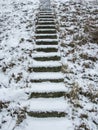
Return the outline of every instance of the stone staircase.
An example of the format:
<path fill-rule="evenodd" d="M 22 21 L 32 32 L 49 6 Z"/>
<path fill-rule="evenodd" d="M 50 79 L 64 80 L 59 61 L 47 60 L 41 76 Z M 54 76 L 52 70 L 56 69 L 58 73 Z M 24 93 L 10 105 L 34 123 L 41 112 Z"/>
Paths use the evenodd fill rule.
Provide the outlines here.
<path fill-rule="evenodd" d="M 34 55 L 33 56 L 34 61 L 33 66 L 33 70 L 32 75 L 30 81 L 32 84 L 32 91 L 29 98 L 30 104 L 30 108 L 28 112 L 28 115 L 32 117 L 42 118 L 55 117 L 65 117 L 66 111 L 65 113 L 66 107 L 66 103 L 64 97 L 66 90 L 64 82 L 64 78 L 62 73 L 61 70 L 62 65 L 61 62 L 60 53 L 58 48 L 59 48 L 57 35 L 55 21 L 55 17 L 53 12 L 52 9 L 49 8 L 45 9 L 45 8 L 40 10 L 38 16 L 38 20 L 36 24 L 36 30 L 35 35 L 36 39 L 36 43 L 35 47 L 36 51 Z"/>

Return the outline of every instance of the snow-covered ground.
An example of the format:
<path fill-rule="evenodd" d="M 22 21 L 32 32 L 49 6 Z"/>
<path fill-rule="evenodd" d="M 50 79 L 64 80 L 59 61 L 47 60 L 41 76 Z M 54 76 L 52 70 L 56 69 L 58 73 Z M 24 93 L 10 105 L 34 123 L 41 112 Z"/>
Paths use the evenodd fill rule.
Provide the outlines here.
<path fill-rule="evenodd" d="M 58 23 L 57 26 L 58 34 L 60 38 L 61 47 L 60 48 L 62 59 L 63 66 L 62 67 L 62 71 L 65 77 L 65 84 L 67 92 L 65 95 L 66 104 L 67 108 L 66 112 L 67 114 L 65 118 L 61 119 L 54 120 L 48 119 L 45 121 L 42 119 L 38 119 L 32 118 L 27 116 L 25 112 L 29 107 L 27 100 L 29 96 L 32 84 L 29 83 L 31 74 L 30 69 L 33 63 L 35 64 L 32 59 L 35 48 L 35 43 L 34 36 L 36 16 L 39 6 L 39 0 L 0 0 L 0 129 L 3 130 L 33 130 L 42 130 L 46 129 L 67 130 L 98 130 L 98 40 L 92 32 L 91 29 L 95 30 L 98 30 L 98 5 L 96 2 L 80 1 L 75 2 L 75 0 L 70 1 L 68 0 L 51 0 L 53 8 L 55 9 L 56 14 Z M 52 128 L 55 122 L 55 128 Z"/>
<path fill-rule="evenodd" d="M 62 70 L 65 76 L 65 83 L 69 90 L 65 96 L 66 101 L 67 99 L 70 106 L 70 111 L 68 114 L 68 118 L 72 121 L 73 127 L 72 129 L 77 130 L 97 130 L 98 128 L 98 37 L 97 39 L 98 33 L 98 1 L 78 1 L 72 0 L 74 1 L 62 0 L 54 0 L 52 3 L 56 13 L 57 19 L 58 17 L 59 27 L 57 24 L 57 27 L 60 39 L 61 49 L 61 54 L 62 58 L 63 68 Z"/>
<path fill-rule="evenodd" d="M 34 46 L 35 40 L 34 42 L 34 37 L 35 25 L 36 15 L 38 11 L 39 5 L 39 0 L 33 0 L 35 1 L 29 0 L 0 0 L 0 129 L 5 130 L 12 130 L 18 122 L 18 118 L 22 121 L 21 119 L 25 119 L 25 113 L 23 112 L 25 108 L 20 105 L 23 104 L 18 102 L 24 102 L 28 97 L 26 92 L 26 88 L 28 88 L 28 77 L 30 73 L 29 68 L 32 64 L 32 57 Z"/>

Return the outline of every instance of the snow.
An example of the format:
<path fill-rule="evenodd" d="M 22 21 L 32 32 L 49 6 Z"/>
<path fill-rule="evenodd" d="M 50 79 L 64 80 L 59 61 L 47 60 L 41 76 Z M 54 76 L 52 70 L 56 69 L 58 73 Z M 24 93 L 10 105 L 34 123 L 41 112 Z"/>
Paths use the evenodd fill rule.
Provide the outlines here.
<path fill-rule="evenodd" d="M 41 27 L 46 27 L 47 25 L 37 25 L 36 28 Z M 55 25 L 48 25 L 50 27 L 55 27 Z M 47 15 L 47 17 L 48 17 L 48 16 Z"/>
<path fill-rule="evenodd" d="M 63 74 L 60 72 L 35 72 L 37 73 L 34 72 L 28 76 L 30 77 L 28 78 L 33 79 L 58 79 L 61 78 L 59 79 L 63 78 Z"/>
<path fill-rule="evenodd" d="M 68 130 L 72 130 L 72 126 L 74 126 L 69 122 L 71 121 L 64 118 L 60 119 L 56 119 L 52 118 L 51 120 L 51 118 L 45 119 L 40 118 L 42 119 L 31 118 L 29 116 L 21 125 L 24 130 L 27 130 L 29 127 L 29 130 L 32 130 L 33 127 L 33 130 L 40 130 L 41 127 L 42 129 L 43 130 L 51 130 L 49 129 L 54 130 L 54 126 L 55 124 L 55 129 L 58 130 L 62 130 L 60 129 L 65 130 L 65 128 Z M 15 130 L 21 130 L 18 126 Z"/>
<path fill-rule="evenodd" d="M 64 83 L 53 83 L 45 82 L 43 83 L 35 83 L 37 84 L 34 83 L 30 84 L 31 88 L 27 89 L 26 88 L 26 92 L 31 92 L 29 93 L 34 92 L 62 92 L 60 91 L 65 92 L 69 89 L 67 88 L 66 88 Z"/>
<path fill-rule="evenodd" d="M 35 53 L 34 52 L 33 57 L 47 57 L 56 56 L 60 56 L 60 55 L 59 51 L 57 54 L 56 52 L 50 53 L 38 52 L 40 53 Z"/>
<path fill-rule="evenodd" d="M 68 109 L 68 105 L 65 101 L 64 98 L 57 98 L 53 99 L 51 98 L 47 99 L 43 98 L 38 98 L 40 99 L 30 99 L 29 101 L 30 107 L 29 105 L 29 110 L 27 111 L 40 111 L 38 112 L 45 111 L 51 111 L 49 112 L 53 111 L 57 111 L 60 112 L 64 111 L 64 112 Z"/>
<path fill-rule="evenodd" d="M 92 23 L 92 24 L 98 26 L 98 21 L 96 12 L 98 8 L 98 4 L 92 0 L 81 1 L 79 0 L 51 0 L 51 4 L 53 7 L 57 17 L 57 21 L 59 24 L 58 36 L 60 36 L 60 42 L 61 46 L 57 48 L 61 51 L 56 53 L 51 53 L 37 52 L 33 50 L 38 46 L 35 43 L 35 27 L 36 15 L 39 9 L 39 0 L 0 0 L 0 129 L 3 130 L 42 130 L 55 130 L 79 130 L 82 125 L 85 129 L 94 130 L 98 130 L 98 79 L 98 45 L 95 41 L 89 40 L 91 36 L 88 31 L 85 33 L 83 28 Z M 43 109 L 44 110 L 59 110 L 60 111 L 64 110 L 67 114 L 65 118 L 47 118 L 43 119 L 33 118 L 27 115 L 20 124 L 17 124 L 18 119 L 21 119 L 17 116 L 21 115 L 21 112 L 25 111 L 25 106 L 27 110 L 34 110 L 34 111 Z M 29 66 L 39 67 L 39 66 L 60 66 L 63 64 L 65 73 L 29 73 L 28 70 Z M 47 99 L 40 98 L 38 99 L 28 99 L 31 93 L 32 92 L 66 92 L 68 96 L 67 97 L 65 93 L 65 98 Z M 46 75 L 48 79 L 53 79 L 64 78 L 64 83 L 52 83 L 48 82 L 40 83 L 31 83 L 29 79 L 46 79 Z M 50 57 L 53 56 L 61 56 L 61 61 L 37 62 L 32 58 L 37 57 Z M 44 19 L 46 23 L 50 23 L 55 21 Z M 48 30 L 46 29 L 36 29 L 40 31 Z M 39 23 L 43 23 L 43 21 L 38 21 Z M 75 92 L 76 97 L 73 96 Z M 73 44 L 76 43 L 73 48 Z M 42 39 L 38 41 L 43 41 Z M 50 41 L 55 41 L 55 39 Z M 49 29 L 50 30 L 55 30 L 53 29 Z M 87 39 L 87 42 L 84 40 Z M 43 14 L 46 12 L 42 12 Z M 69 43 L 74 42 L 71 44 Z"/>
<path fill-rule="evenodd" d="M 42 62 L 38 61 L 37 63 L 37 61 L 33 61 L 33 67 L 54 67 L 61 66 L 61 63 L 56 61 L 46 61 Z"/>
<path fill-rule="evenodd" d="M 56 48 L 56 49 L 58 48 L 58 45 L 35 45 L 35 48 Z M 41 39 L 41 40 L 36 40 L 36 41 L 42 41 L 43 42 L 43 41 L 46 41 L 47 42 L 47 40 L 43 40 Z M 52 39 L 50 40 L 49 38 L 49 41 L 52 41 L 52 42 L 55 41 L 55 40 Z M 57 41 L 57 40 L 56 40 Z"/>

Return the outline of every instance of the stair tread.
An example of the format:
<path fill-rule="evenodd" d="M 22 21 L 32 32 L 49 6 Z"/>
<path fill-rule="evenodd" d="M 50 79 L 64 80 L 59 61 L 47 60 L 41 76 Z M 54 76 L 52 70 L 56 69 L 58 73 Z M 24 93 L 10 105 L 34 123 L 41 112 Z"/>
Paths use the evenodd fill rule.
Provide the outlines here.
<path fill-rule="evenodd" d="M 48 29 L 45 28 L 41 29 L 36 29 L 36 31 L 55 31 L 55 29 Z"/>
<path fill-rule="evenodd" d="M 38 57 L 47 57 L 45 58 L 50 57 L 56 56 L 60 57 L 60 53 L 59 52 L 47 53 L 41 52 L 39 52 L 32 55 L 33 58 Z"/>
<path fill-rule="evenodd" d="M 58 49 L 58 45 L 35 45 L 36 50 L 38 48 L 54 48 Z"/>
<path fill-rule="evenodd" d="M 27 92 L 37 92 L 41 93 L 45 92 L 49 93 L 47 92 L 66 92 L 68 90 L 67 86 L 66 88 L 64 83 L 51 83 L 47 82 L 45 83 L 34 83 L 30 84 L 31 88 L 32 89 L 28 89 Z"/>
<path fill-rule="evenodd" d="M 55 34 L 48 34 L 42 33 L 44 34 L 35 34 L 35 36 L 57 36 L 56 32 Z"/>
<path fill-rule="evenodd" d="M 57 61 L 44 61 L 46 62 L 37 61 L 33 60 L 33 67 L 54 67 L 61 66 L 61 63 Z"/>
<path fill-rule="evenodd" d="M 39 21 L 36 23 L 41 25 L 44 24 L 53 25 L 54 24 L 55 26 L 55 21 Z"/>
<path fill-rule="evenodd" d="M 29 111 L 41 111 L 39 112 L 44 111 L 51 111 L 49 112 L 54 111 L 59 111 L 57 112 L 65 111 L 67 106 L 68 106 L 64 98 L 60 97 L 62 98 L 54 98 L 56 99 L 52 98 L 47 99 L 49 98 L 41 98 L 35 99 L 37 98 L 33 99 L 35 98 L 29 100 L 29 106 L 30 104 Z"/>
<path fill-rule="evenodd" d="M 36 42 L 41 42 L 39 41 L 44 42 L 42 41 L 49 42 L 56 42 L 54 41 L 58 42 L 58 39 L 36 39 Z"/>
<path fill-rule="evenodd" d="M 46 26 L 51 27 L 55 27 L 55 23 L 54 25 L 39 25 L 37 24 L 36 28 L 39 27 L 48 27 Z"/>
<path fill-rule="evenodd" d="M 41 118 L 36 118 L 27 116 L 27 119 L 25 119 L 25 123 L 26 121 L 28 125 L 25 125 L 25 129 L 23 130 L 28 130 L 29 127 L 29 130 L 32 130 L 33 127 L 33 130 L 45 130 L 49 129 L 50 130 L 55 130 L 53 129 L 58 130 L 72 130 L 73 128 L 73 126 L 70 120 L 65 118 L 66 117 L 58 118 L 52 118 L 54 117 L 50 118 L 43 118 L 45 119 Z M 19 129 L 18 127 L 18 130 L 21 130 L 21 128 Z"/>
<path fill-rule="evenodd" d="M 64 78 L 62 73 L 60 72 L 34 72 L 28 76 L 30 77 L 28 78 L 35 80 L 35 79 L 39 80 L 42 79 L 47 79 L 45 80 L 50 79 L 59 79 Z"/>

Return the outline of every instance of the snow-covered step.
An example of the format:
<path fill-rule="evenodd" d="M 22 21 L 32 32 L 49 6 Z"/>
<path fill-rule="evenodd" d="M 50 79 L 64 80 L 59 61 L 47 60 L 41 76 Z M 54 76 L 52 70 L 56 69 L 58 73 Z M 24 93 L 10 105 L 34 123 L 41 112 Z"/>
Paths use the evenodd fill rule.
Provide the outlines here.
<path fill-rule="evenodd" d="M 31 93 L 29 98 L 55 98 L 64 97 L 65 96 L 65 92 L 63 91 L 56 92 L 52 91 L 54 92 L 33 92 Z"/>
<path fill-rule="evenodd" d="M 56 99 L 52 98 L 48 98 L 50 99 L 45 98 L 41 98 L 37 99 L 36 98 L 32 99 L 29 100 L 29 105 L 30 103 L 29 110 L 32 111 L 56 111 L 60 112 L 61 111 L 65 111 L 67 106 L 68 106 L 68 105 L 63 97 L 59 98 L 54 98 Z"/>
<path fill-rule="evenodd" d="M 44 27 L 42 28 L 47 27 L 55 27 L 55 25 L 36 25 L 36 27 Z"/>
<path fill-rule="evenodd" d="M 54 98 L 63 97 L 67 94 L 66 93 L 65 91 L 59 91 L 61 90 L 57 91 L 54 91 L 52 89 L 50 93 L 49 91 L 43 92 L 36 92 L 32 91 L 30 94 L 29 98 Z"/>
<path fill-rule="evenodd" d="M 36 50 L 38 48 L 54 48 L 58 49 L 58 45 L 53 45 L 49 44 L 51 45 L 35 45 Z M 45 41 L 46 41 L 46 40 L 45 39 Z"/>
<path fill-rule="evenodd" d="M 61 66 L 61 62 L 57 61 L 47 61 L 41 62 L 43 61 L 37 61 L 33 60 L 33 67 L 53 67 L 57 66 L 55 67 Z"/>
<path fill-rule="evenodd" d="M 43 12 L 39 11 L 39 14 L 42 15 L 54 15 L 54 13 L 52 12 Z"/>
<path fill-rule="evenodd" d="M 38 19 L 39 18 L 50 18 L 48 19 L 53 18 L 54 20 L 54 15 L 39 15 Z"/>
<path fill-rule="evenodd" d="M 66 85 L 63 83 L 51 83 L 47 82 L 45 83 L 33 83 L 29 86 L 31 86 L 31 89 L 30 89 L 26 92 L 30 93 L 29 99 L 30 98 L 42 98 L 40 97 L 47 98 L 51 98 L 64 97 L 66 93 L 68 90 L 68 88 L 64 86 Z"/>
<path fill-rule="evenodd" d="M 38 19 L 40 17 L 53 17 L 54 19 L 54 14 L 52 13 L 39 13 Z"/>
<path fill-rule="evenodd" d="M 58 42 L 58 39 L 36 39 L 37 42 L 56 42 L 54 41 Z"/>
<path fill-rule="evenodd" d="M 36 29 L 56 29 L 56 26 L 54 25 L 38 25 L 37 24 Z"/>
<path fill-rule="evenodd" d="M 58 53 L 45 53 L 39 52 L 37 55 L 37 53 L 33 55 L 33 59 L 37 60 L 38 61 L 52 61 L 50 60 L 56 61 L 60 61 L 61 57 L 60 59 L 60 54 Z"/>
<path fill-rule="evenodd" d="M 51 25 L 55 24 L 55 21 L 38 21 L 37 24 L 42 25 Z"/>
<path fill-rule="evenodd" d="M 40 13 L 53 13 L 52 10 L 42 10 L 40 11 L 38 12 Z"/>
<path fill-rule="evenodd" d="M 22 129 L 24 130 L 28 130 L 29 127 L 29 130 L 72 130 L 73 128 L 73 124 L 71 122 L 73 121 L 69 121 L 71 120 L 65 117 L 61 118 L 52 118 L 54 117 L 50 118 L 35 118 L 27 116 L 27 119 L 25 119 L 25 124 L 26 124 L 24 128 Z M 23 130 L 21 129 L 23 128 L 19 127 L 15 130 Z"/>
<path fill-rule="evenodd" d="M 63 83 L 53 83 L 45 82 L 43 83 L 32 83 L 30 84 L 31 88 L 32 89 L 28 89 L 27 92 L 30 93 L 34 92 L 43 93 L 48 92 L 46 93 L 55 92 L 67 92 L 68 90 L 68 88 L 64 86 L 66 85 L 62 82 Z"/>
<path fill-rule="evenodd" d="M 33 67 L 33 71 L 36 72 L 60 72 L 61 70 L 61 66 L 48 67 L 42 66 L 44 67 L 40 66 L 42 67 Z"/>
<path fill-rule="evenodd" d="M 58 45 L 58 42 L 56 41 L 42 41 L 44 42 L 40 41 L 38 41 L 37 40 L 36 45 Z"/>
<path fill-rule="evenodd" d="M 36 29 L 36 34 L 44 34 L 42 33 L 47 34 L 52 34 L 56 33 L 56 29 Z"/>
<path fill-rule="evenodd" d="M 55 118 L 59 117 L 57 118 L 65 117 L 66 116 L 66 112 L 62 111 L 61 112 L 55 111 L 28 111 L 27 114 L 32 117 L 41 118 L 46 118 L 53 117 L 51 118 L 57 117 Z"/>
<path fill-rule="evenodd" d="M 47 81 L 52 82 L 64 82 L 64 78 L 62 73 L 58 72 L 38 72 L 34 73 L 33 72 L 30 76 L 29 74 L 29 78 L 30 82 L 36 82 L 34 83 L 39 82 L 49 82 Z"/>
<path fill-rule="evenodd" d="M 42 62 L 38 61 L 40 62 L 36 61 L 33 61 L 33 72 L 60 72 L 61 71 L 61 67 L 62 67 L 61 63 L 56 61 L 48 61 Z"/>
<path fill-rule="evenodd" d="M 36 45 L 35 48 L 37 52 L 46 52 L 47 53 L 58 52 L 58 46 L 54 45 L 50 46 L 52 45 Z"/>
<path fill-rule="evenodd" d="M 54 45 L 58 45 L 58 41 L 56 40 L 55 42 L 54 39 L 50 41 L 45 40 L 41 40 L 39 42 L 37 39 L 36 44 L 37 45 L 49 45 L 53 46 Z M 47 40 L 49 38 L 47 35 Z"/>
<path fill-rule="evenodd" d="M 33 62 L 33 72 L 60 72 L 61 71 L 61 67 L 62 67 L 61 63 L 60 63 L 56 61 L 53 62 L 53 61 L 39 62 L 35 62 L 37 61 Z"/>
<path fill-rule="evenodd" d="M 28 111 L 28 115 L 34 117 L 63 117 L 65 116 L 65 112 L 67 107 L 67 104 L 64 98 L 54 98 L 56 99 L 51 98 L 47 99 L 49 98 L 39 98 L 37 99 L 30 99 L 29 103 L 30 103 L 29 109 Z"/>
<path fill-rule="evenodd" d="M 32 73 L 29 77 L 29 78 L 38 79 L 55 79 L 64 78 L 63 74 L 60 72 L 40 72 L 42 73 L 38 72 L 40 73 Z"/>
<path fill-rule="evenodd" d="M 59 56 L 60 58 L 60 52 L 56 53 L 57 52 L 50 53 L 38 52 L 40 53 L 35 52 L 37 53 L 33 54 L 32 53 L 32 57 L 44 57 L 48 58 L 46 57 Z"/>
<path fill-rule="evenodd" d="M 36 39 L 57 39 L 57 34 L 35 34 Z"/>
<path fill-rule="evenodd" d="M 54 15 L 54 12 L 53 11 L 49 12 L 46 11 L 46 12 L 39 11 L 39 14 L 42 15 Z"/>
<path fill-rule="evenodd" d="M 49 20 L 54 21 L 54 19 L 52 18 L 39 18 L 38 21 L 51 21 Z"/>

